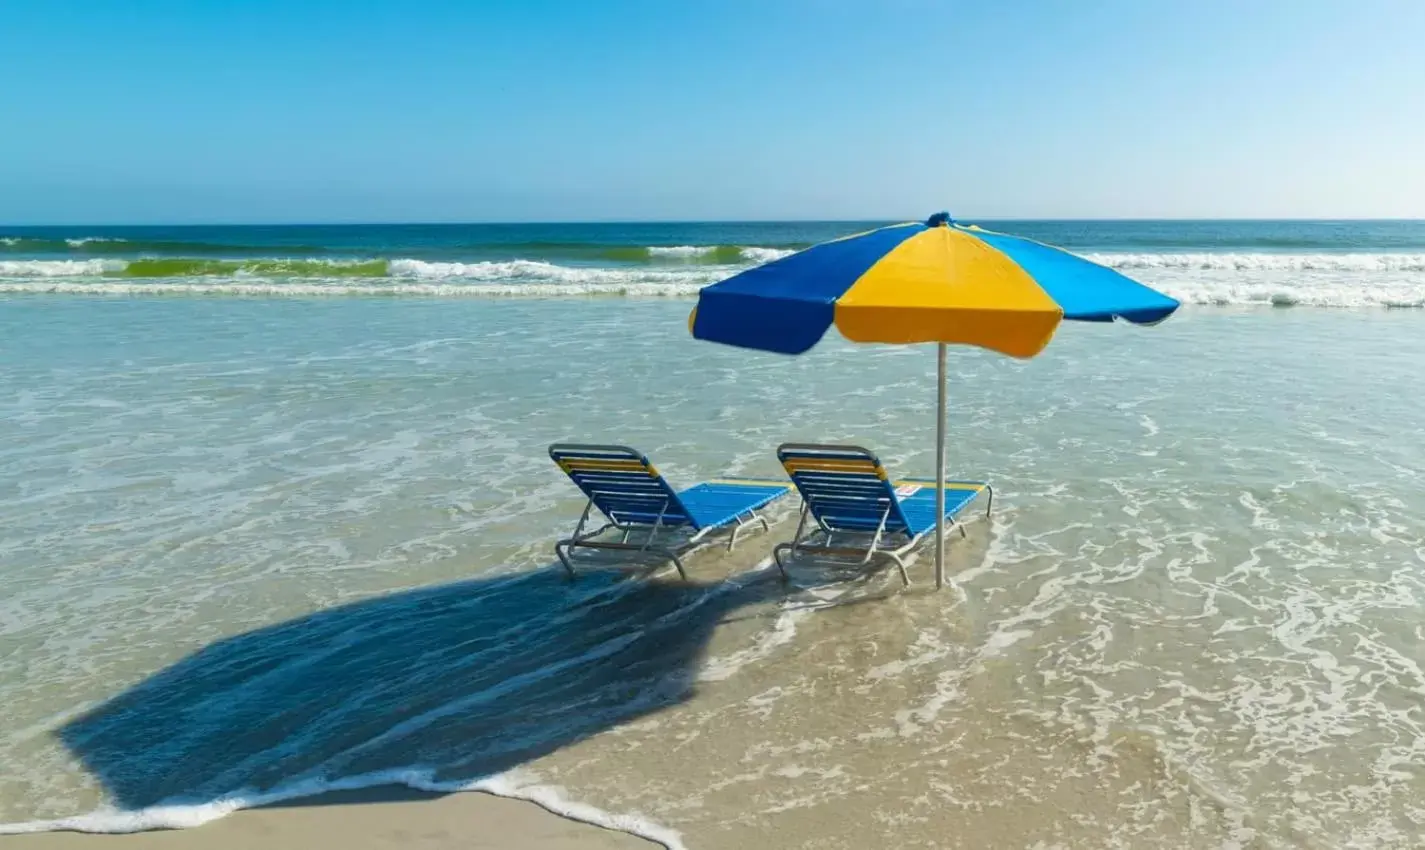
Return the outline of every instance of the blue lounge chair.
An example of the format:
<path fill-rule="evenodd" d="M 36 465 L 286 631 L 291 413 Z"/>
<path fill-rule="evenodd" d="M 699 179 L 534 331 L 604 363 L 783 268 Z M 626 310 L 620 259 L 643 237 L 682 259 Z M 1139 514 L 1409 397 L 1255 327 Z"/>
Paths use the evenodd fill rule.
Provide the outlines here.
<path fill-rule="evenodd" d="M 802 497 L 804 507 L 793 541 L 774 547 L 773 555 L 785 581 L 787 575 L 782 554 L 808 553 L 836 557 L 858 557 L 866 565 L 878 554 L 887 555 L 897 566 L 904 584 L 910 585 L 903 557 L 936 527 L 936 482 L 932 479 L 905 479 L 892 481 L 876 455 L 861 447 L 788 443 L 778 448 L 777 456 Z M 993 490 L 987 482 L 947 481 L 945 487 L 945 517 L 965 535 L 965 528 L 957 519 L 958 514 L 983 492 L 988 494 L 987 517 L 993 505 Z M 832 546 L 835 536 L 871 536 L 866 546 Z M 826 537 L 820 545 L 807 545 L 806 540 L 819 529 Z M 887 537 L 897 540 L 895 548 L 882 548 Z M 815 522 L 815 528 L 807 529 L 809 519 Z"/>
<path fill-rule="evenodd" d="M 555 552 L 572 578 L 575 574 L 569 555 L 576 547 L 633 550 L 663 555 L 672 561 L 683 578 L 687 576 L 679 554 L 711 532 L 731 525 L 732 532 L 727 549 L 732 550 L 743 528 L 756 521 L 767 531 L 767 523 L 756 511 L 792 490 L 785 482 L 726 479 L 699 484 L 682 491 L 674 491 L 647 458 L 631 448 L 613 445 L 555 444 L 548 449 L 551 457 L 589 499 L 572 537 L 556 542 Z M 654 545 L 661 530 L 688 529 L 694 533 L 674 547 Z M 594 508 L 603 514 L 608 522 L 592 531 L 584 531 Z M 594 540 L 611 529 L 622 533 L 618 541 Z M 641 544 L 628 541 L 634 531 L 647 532 Z"/>

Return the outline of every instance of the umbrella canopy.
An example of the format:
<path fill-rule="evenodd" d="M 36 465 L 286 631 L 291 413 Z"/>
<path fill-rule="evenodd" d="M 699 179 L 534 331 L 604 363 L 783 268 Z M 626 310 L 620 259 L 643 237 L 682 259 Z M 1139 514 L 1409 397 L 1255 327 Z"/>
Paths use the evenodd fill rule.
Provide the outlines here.
<path fill-rule="evenodd" d="M 899 224 L 824 243 L 744 272 L 702 290 L 691 326 L 695 338 L 794 355 L 813 347 L 833 323 L 846 338 L 858 342 L 971 344 L 1019 357 L 1032 357 L 1044 348 L 1062 319 L 1104 321 L 1120 318 L 1145 325 L 1163 320 L 1179 306 L 1177 301 L 1096 263 L 1032 240 L 954 223 L 943 212 L 924 223 Z"/>
<path fill-rule="evenodd" d="M 898 224 L 823 243 L 703 288 L 689 324 L 695 338 L 766 351 L 798 355 L 814 346 L 833 324 L 849 340 L 868 343 L 939 343 L 939 410 L 937 426 L 937 480 L 944 499 L 945 345 L 968 344 L 1027 359 L 1042 351 L 1063 319 L 1108 322 L 1120 318 L 1138 324 L 1155 324 L 1175 312 L 1179 302 L 1106 267 L 1037 241 L 956 223 L 941 212 L 923 223 Z M 936 584 L 943 583 L 943 502 L 936 538 Z"/>

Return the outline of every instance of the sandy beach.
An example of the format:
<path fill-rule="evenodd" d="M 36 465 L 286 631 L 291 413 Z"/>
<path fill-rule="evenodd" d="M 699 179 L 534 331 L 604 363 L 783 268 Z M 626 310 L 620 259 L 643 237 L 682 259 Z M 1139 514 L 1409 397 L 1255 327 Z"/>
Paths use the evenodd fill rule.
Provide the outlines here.
<path fill-rule="evenodd" d="M 575 821 L 549 812 L 535 803 L 477 792 L 442 795 L 417 792 L 402 788 L 381 788 L 349 793 L 336 793 L 238 813 L 198 829 L 154 831 L 121 835 L 100 835 L 60 832 L 5 837 L 4 845 L 15 850 L 175 850 L 197 846 L 212 850 L 240 850 L 260 846 L 269 850 L 302 850 L 319 847 L 341 847 L 350 850 L 384 850 L 397 847 L 430 850 L 641 850 L 663 846 L 629 834 Z"/>

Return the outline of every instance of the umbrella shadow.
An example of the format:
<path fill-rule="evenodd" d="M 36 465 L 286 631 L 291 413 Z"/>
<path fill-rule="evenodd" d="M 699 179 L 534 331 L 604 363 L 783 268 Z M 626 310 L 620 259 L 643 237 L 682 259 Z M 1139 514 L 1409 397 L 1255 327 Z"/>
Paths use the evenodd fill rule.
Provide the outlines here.
<path fill-rule="evenodd" d="M 500 773 L 630 720 L 685 701 L 692 695 L 698 667 L 714 630 L 731 612 L 783 594 L 773 576 L 753 572 L 712 584 L 630 576 L 626 569 L 587 569 L 571 584 L 554 568 L 394 593 L 310 614 L 213 643 L 64 725 L 60 739 L 104 786 L 114 803 L 126 809 L 218 799 L 238 791 L 260 793 L 298 781 L 322 782 L 416 768 L 441 781 L 460 781 Z M 392 800 L 410 794 L 392 787 Z"/>

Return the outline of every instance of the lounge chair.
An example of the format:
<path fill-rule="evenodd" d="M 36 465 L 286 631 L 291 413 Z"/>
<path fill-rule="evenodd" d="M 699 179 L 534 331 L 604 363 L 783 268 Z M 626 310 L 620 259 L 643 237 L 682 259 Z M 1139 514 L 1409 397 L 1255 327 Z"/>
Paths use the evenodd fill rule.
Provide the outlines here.
<path fill-rule="evenodd" d="M 572 579 L 576 575 L 569 554 L 578 547 L 627 550 L 661 555 L 672 561 L 683 578 L 687 577 L 679 555 L 712 531 L 732 527 L 727 549 L 731 550 L 745 527 L 757 521 L 767 531 L 768 525 L 756 511 L 792 490 L 788 483 L 733 479 L 710 481 L 676 492 L 644 456 L 631 448 L 613 445 L 555 444 L 548 449 L 551 457 L 589 499 L 572 536 L 556 543 L 555 552 Z M 689 528 L 694 534 L 673 546 L 656 544 L 660 531 Z M 608 520 L 595 530 L 584 531 L 595 508 Z M 611 530 L 621 532 L 618 541 L 594 539 Z M 629 542 L 633 532 L 647 532 L 641 542 Z"/>
<path fill-rule="evenodd" d="M 861 447 L 789 443 L 778 447 L 777 456 L 802 497 L 804 507 L 793 541 L 776 546 L 772 553 L 784 580 L 788 577 L 782 556 L 786 553 L 858 558 L 862 566 L 879 554 L 894 560 L 904 583 L 910 585 L 903 558 L 936 527 L 935 481 L 931 479 L 892 480 L 875 454 Z M 987 517 L 993 505 L 993 490 L 987 482 L 947 481 L 945 485 L 945 517 L 965 535 L 965 528 L 956 517 L 982 492 L 988 493 Z M 836 536 L 871 536 L 865 546 L 833 546 Z M 805 541 L 819 530 L 826 538 L 820 545 L 810 545 Z M 888 537 L 897 543 L 893 548 L 882 548 Z M 809 519 L 816 527 L 807 529 Z"/>

